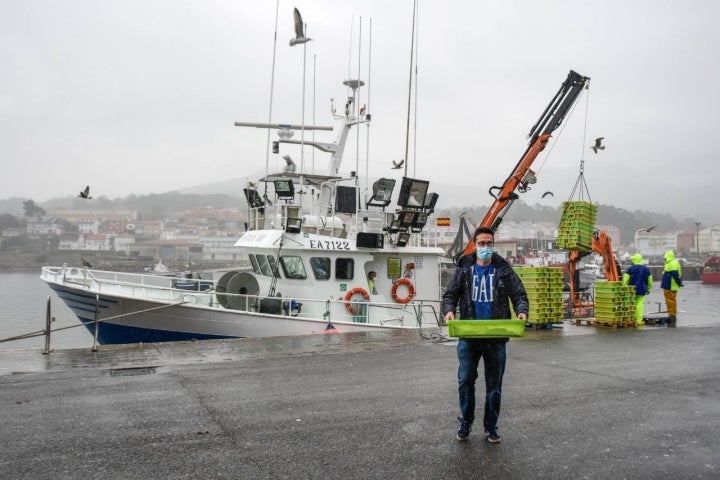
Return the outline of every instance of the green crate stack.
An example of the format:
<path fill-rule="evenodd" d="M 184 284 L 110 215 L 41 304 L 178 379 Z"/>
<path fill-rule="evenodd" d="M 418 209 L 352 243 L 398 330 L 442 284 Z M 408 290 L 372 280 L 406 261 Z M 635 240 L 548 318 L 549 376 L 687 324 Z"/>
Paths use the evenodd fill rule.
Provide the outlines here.
<path fill-rule="evenodd" d="M 609 282 L 597 282 L 594 284 L 595 292 L 595 318 L 600 321 L 613 323 L 622 322 L 633 322 L 635 318 L 635 298 L 634 287 L 630 286 L 623 286 L 621 281 Z"/>
<path fill-rule="evenodd" d="M 562 269 L 558 267 L 515 267 L 515 271 L 521 279 L 527 293 L 530 306 L 528 324 L 562 323 L 563 319 L 562 297 L 563 281 Z M 513 310 L 513 318 L 517 318 L 515 313 Z"/>
<path fill-rule="evenodd" d="M 597 213 L 597 206 L 585 201 L 569 201 L 563 203 L 563 211 L 558 231 L 558 238 L 557 243 L 558 247 L 569 250 L 584 251 L 590 251 L 592 247 L 592 235 L 595 229 L 595 224 Z"/>

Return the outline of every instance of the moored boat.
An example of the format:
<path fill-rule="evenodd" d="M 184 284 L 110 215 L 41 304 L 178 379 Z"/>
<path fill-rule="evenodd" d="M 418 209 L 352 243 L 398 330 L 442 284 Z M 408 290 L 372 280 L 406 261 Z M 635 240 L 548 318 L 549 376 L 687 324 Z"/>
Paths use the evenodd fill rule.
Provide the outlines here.
<path fill-rule="evenodd" d="M 703 266 L 703 270 L 701 275 L 701 279 L 703 284 L 714 285 L 720 285 L 720 255 L 711 255 L 706 261 Z"/>
<path fill-rule="evenodd" d="M 135 274 L 94 270 L 89 267 L 43 267 L 41 277 L 93 334 L 96 328 L 99 344 L 173 341 L 235 337 L 254 337 L 437 327 L 442 323 L 440 316 L 440 263 L 445 253 L 442 249 L 427 245 L 423 231 L 439 197 L 429 191 L 429 182 L 403 176 L 395 197 L 395 178 L 380 178 L 368 189 L 362 186 L 356 174 L 341 174 L 342 156 L 351 128 L 370 121 L 370 115 L 354 107 L 354 97 L 362 82 L 354 80 L 344 82 L 354 90 L 342 115 L 335 115 L 335 128 L 281 124 L 235 123 L 239 126 L 279 129 L 273 151 L 278 153 L 280 144 L 302 143 L 291 139 L 293 130 L 334 130 L 334 142 L 302 141 L 306 145 L 331 154 L 326 174 L 297 172 L 288 155 L 284 171 L 269 174 L 243 189 L 248 205 L 248 226 L 235 245 L 252 266 L 252 270 L 238 269 L 225 273 L 216 281 L 183 279 L 154 272 Z M 375 272 L 374 290 L 368 284 L 369 272 Z"/>

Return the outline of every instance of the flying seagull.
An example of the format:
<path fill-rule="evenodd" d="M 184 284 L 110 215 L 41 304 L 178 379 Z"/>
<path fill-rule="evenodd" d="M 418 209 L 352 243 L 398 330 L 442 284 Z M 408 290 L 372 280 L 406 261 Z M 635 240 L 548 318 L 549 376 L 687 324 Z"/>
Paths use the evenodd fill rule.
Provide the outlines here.
<path fill-rule="evenodd" d="M 401 169 L 404 163 L 404 159 L 402 159 L 398 162 L 397 162 L 394 160 L 392 160 L 393 165 L 392 169 Z"/>
<path fill-rule="evenodd" d="M 596 138 L 594 146 L 589 147 L 593 149 L 596 154 L 598 150 L 604 150 L 606 146 L 602 145 L 602 141 L 605 137 L 598 137 L 600 138 Z"/>
<path fill-rule="evenodd" d="M 92 266 L 87 260 L 82 257 L 81 258 L 81 262 L 83 266 L 83 267 L 88 268 L 92 268 Z"/>
<path fill-rule="evenodd" d="M 304 28 L 304 24 L 300 13 L 298 9 L 294 7 L 294 14 L 295 38 L 290 39 L 289 44 L 291 46 L 298 44 L 303 44 L 313 39 L 305 37 Z"/>
<path fill-rule="evenodd" d="M 638 231 L 643 232 L 650 232 L 657 227 L 657 225 L 646 228 L 638 230 Z"/>
<path fill-rule="evenodd" d="M 549 191 L 547 191 L 544 193 L 543 194 L 541 198 L 545 198 L 548 195 L 555 197 L 554 196 L 553 192 Z"/>
<path fill-rule="evenodd" d="M 87 187 L 82 191 L 79 193 L 78 197 L 86 199 L 90 199 L 92 198 L 90 195 L 90 188 L 89 186 L 85 186 Z"/>

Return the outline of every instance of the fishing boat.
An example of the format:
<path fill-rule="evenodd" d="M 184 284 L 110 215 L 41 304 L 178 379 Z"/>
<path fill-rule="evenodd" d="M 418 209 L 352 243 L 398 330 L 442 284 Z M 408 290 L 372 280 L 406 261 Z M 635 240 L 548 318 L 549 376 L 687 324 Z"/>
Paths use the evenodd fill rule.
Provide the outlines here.
<path fill-rule="evenodd" d="M 714 285 L 720 285 L 720 255 L 711 255 L 706 261 L 703 266 L 703 270 L 701 276 L 701 280 L 703 284 Z"/>
<path fill-rule="evenodd" d="M 283 171 L 268 174 L 243 189 L 248 206 L 248 226 L 235 245 L 253 268 L 230 270 L 214 281 L 183 281 L 154 272 L 136 274 L 96 270 L 79 266 L 43 267 L 41 277 L 102 344 L 173 341 L 238 337 L 258 337 L 380 330 L 415 329 L 440 326 L 440 264 L 445 251 L 426 242 L 424 232 L 439 196 L 429 191 L 429 181 L 412 178 L 380 178 L 364 187 L 355 173 L 343 174 L 341 168 L 343 153 L 352 128 L 371 122 L 371 115 L 353 107 L 360 81 L 344 81 L 352 90 L 342 115 L 335 114 L 335 127 L 237 122 L 236 125 L 278 129 L 278 140 L 272 143 L 276 153 L 281 145 L 301 143 L 291 138 L 294 129 L 332 131 L 335 140 L 327 143 L 310 141 L 302 142 L 331 155 L 325 174 L 298 172 L 288 155 Z M 369 288 L 367 276 L 375 271 L 374 289 Z"/>

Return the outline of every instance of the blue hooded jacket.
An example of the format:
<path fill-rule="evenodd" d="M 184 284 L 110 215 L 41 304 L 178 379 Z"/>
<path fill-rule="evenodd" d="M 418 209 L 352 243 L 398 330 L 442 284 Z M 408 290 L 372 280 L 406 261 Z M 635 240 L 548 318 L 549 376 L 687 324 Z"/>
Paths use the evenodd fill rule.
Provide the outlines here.
<path fill-rule="evenodd" d="M 664 254 L 665 264 L 661 284 L 661 289 L 676 291 L 683 286 L 680 263 L 676 260 L 674 252 L 670 250 Z"/>
<path fill-rule="evenodd" d="M 641 254 L 637 253 L 630 257 L 632 264 L 623 275 L 622 285 L 630 285 L 634 286 L 636 295 L 646 295 L 650 293 L 653 281 L 651 273 L 648 267 L 643 264 L 643 260 Z"/>

